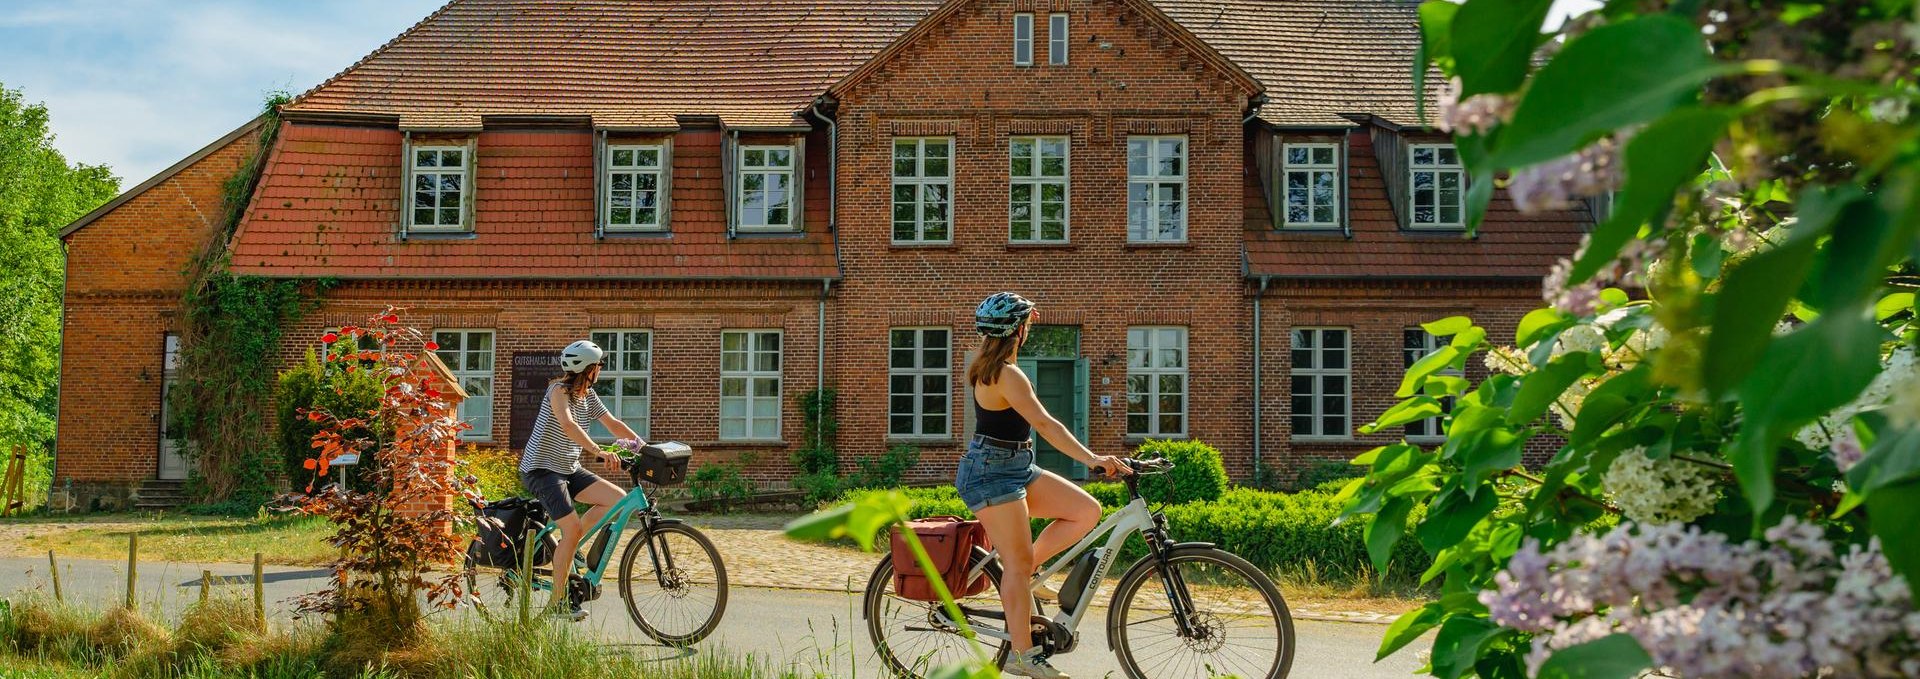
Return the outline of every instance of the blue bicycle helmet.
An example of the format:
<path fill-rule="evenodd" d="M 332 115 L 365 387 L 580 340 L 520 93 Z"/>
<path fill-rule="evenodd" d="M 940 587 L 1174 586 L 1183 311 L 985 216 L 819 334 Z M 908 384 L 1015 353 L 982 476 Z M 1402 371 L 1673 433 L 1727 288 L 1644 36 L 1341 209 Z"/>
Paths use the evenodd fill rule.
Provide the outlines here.
<path fill-rule="evenodd" d="M 979 304 L 976 310 L 976 330 L 985 337 L 1001 338 L 1013 336 L 1030 315 L 1034 307 L 1033 303 L 1020 295 L 1010 292 L 1001 292 L 988 297 Z"/>

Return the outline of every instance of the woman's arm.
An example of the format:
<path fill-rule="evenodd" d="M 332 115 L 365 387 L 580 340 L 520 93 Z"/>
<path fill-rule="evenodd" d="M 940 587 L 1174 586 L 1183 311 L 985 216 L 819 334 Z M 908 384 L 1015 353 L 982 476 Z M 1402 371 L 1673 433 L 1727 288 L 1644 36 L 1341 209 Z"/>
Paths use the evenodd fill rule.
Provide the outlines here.
<path fill-rule="evenodd" d="M 599 451 L 599 445 L 593 441 L 584 428 L 574 420 L 566 391 L 563 387 L 549 390 L 549 406 L 564 433 L 576 444 L 581 446 L 584 451 Z"/>
<path fill-rule="evenodd" d="M 599 422 L 615 435 L 615 439 L 632 439 L 645 446 L 646 441 L 635 432 L 627 425 L 616 417 L 609 411 L 600 415 Z"/>

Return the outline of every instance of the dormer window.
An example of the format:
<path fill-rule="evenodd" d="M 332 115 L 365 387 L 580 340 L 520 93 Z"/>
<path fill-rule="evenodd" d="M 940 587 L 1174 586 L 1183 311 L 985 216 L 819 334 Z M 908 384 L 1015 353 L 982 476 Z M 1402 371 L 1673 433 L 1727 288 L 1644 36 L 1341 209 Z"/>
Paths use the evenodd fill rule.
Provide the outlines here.
<path fill-rule="evenodd" d="M 468 228 L 467 201 L 471 166 L 468 147 L 463 146 L 412 146 L 409 165 L 412 200 L 408 227 L 415 231 L 463 231 Z"/>
<path fill-rule="evenodd" d="M 1463 202 L 1465 175 L 1456 148 L 1451 144 L 1415 144 L 1410 147 L 1410 226 L 1417 229 L 1464 229 Z"/>
<path fill-rule="evenodd" d="M 790 145 L 766 146 L 750 146 L 740 146 L 738 189 L 735 203 L 739 231 L 791 231 L 796 223 L 793 207 L 796 201 L 794 193 L 795 147 Z"/>
<path fill-rule="evenodd" d="M 663 208 L 664 164 L 665 150 L 661 145 L 620 145 L 607 147 L 605 220 L 606 230 L 612 232 L 658 231 L 664 229 Z"/>
<path fill-rule="evenodd" d="M 1320 143 L 1284 144 L 1283 157 L 1284 197 L 1285 201 L 1283 227 L 1299 229 L 1327 229 L 1339 227 L 1339 182 L 1338 147 L 1334 144 Z"/>
<path fill-rule="evenodd" d="M 1034 20 L 1034 15 L 1029 13 L 1016 13 L 1013 18 L 1014 36 L 1013 40 L 1014 52 L 1014 66 L 1031 66 L 1033 62 Z"/>

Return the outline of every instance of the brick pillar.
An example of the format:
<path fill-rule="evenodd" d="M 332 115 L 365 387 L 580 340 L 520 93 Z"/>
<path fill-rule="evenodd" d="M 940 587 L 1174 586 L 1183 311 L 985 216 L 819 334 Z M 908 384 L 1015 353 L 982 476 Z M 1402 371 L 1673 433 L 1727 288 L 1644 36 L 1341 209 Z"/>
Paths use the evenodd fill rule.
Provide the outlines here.
<path fill-rule="evenodd" d="M 447 415 L 457 414 L 459 405 L 467 397 L 445 364 L 434 354 L 426 353 L 422 361 L 414 370 L 414 377 L 428 388 L 440 393 Z M 429 497 L 410 501 L 401 508 L 407 514 L 419 514 L 452 509 L 456 500 L 452 491 L 451 478 L 456 471 L 455 458 L 457 441 L 449 441 L 435 458 L 449 483 L 442 484 L 440 490 Z M 450 530 L 451 526 L 441 525 L 442 530 Z M 404 483 L 405 479 L 396 479 L 395 484 Z"/>

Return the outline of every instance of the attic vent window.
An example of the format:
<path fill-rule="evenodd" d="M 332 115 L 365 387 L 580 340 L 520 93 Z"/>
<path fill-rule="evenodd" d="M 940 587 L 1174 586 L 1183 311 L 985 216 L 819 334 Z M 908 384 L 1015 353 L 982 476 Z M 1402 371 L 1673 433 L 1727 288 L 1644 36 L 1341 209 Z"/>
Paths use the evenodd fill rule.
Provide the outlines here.
<path fill-rule="evenodd" d="M 1033 62 L 1034 16 L 1029 13 L 1016 13 L 1013 18 L 1014 22 L 1014 65 L 1019 66 L 1031 66 Z"/>

